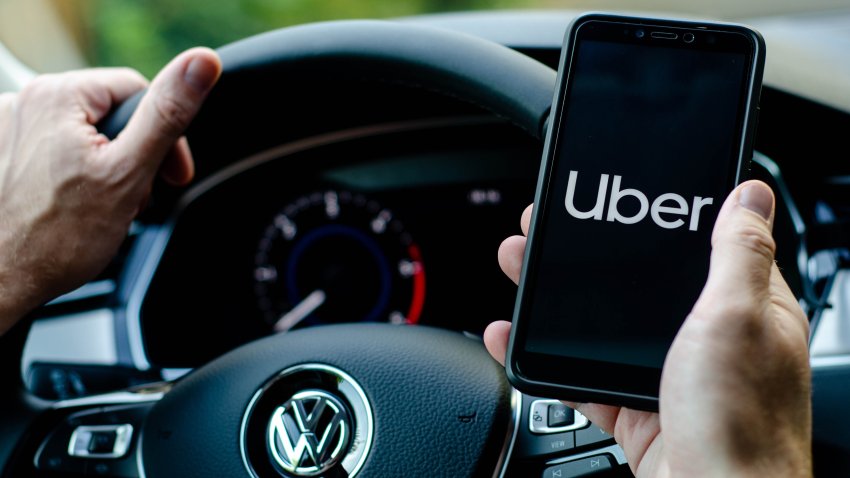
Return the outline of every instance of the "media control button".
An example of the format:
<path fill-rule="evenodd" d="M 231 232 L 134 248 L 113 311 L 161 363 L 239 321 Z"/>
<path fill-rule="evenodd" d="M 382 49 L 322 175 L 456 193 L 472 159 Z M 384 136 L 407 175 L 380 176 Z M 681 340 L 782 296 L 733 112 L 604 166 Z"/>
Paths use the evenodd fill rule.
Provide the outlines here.
<path fill-rule="evenodd" d="M 610 459 L 607 455 L 599 455 L 585 458 L 564 463 L 547 468 L 543 474 L 543 478 L 576 478 L 611 469 L 613 465 Z"/>
<path fill-rule="evenodd" d="M 589 427 L 576 431 L 576 447 L 591 445 L 611 440 L 614 438 L 605 432 L 600 428 L 592 424 Z"/>

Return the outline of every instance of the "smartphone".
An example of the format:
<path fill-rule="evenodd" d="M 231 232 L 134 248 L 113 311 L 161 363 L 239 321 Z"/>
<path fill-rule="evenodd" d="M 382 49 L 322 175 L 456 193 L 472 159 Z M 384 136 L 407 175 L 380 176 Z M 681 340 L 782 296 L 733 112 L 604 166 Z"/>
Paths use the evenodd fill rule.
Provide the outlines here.
<path fill-rule="evenodd" d="M 756 31 L 739 25 L 591 14 L 575 19 L 566 34 L 538 183 L 506 362 L 509 381 L 519 390 L 533 395 L 657 410 L 662 365 L 676 333 L 693 306 L 707 278 L 712 228 L 722 203 L 749 170 L 765 54 L 764 42 Z"/>

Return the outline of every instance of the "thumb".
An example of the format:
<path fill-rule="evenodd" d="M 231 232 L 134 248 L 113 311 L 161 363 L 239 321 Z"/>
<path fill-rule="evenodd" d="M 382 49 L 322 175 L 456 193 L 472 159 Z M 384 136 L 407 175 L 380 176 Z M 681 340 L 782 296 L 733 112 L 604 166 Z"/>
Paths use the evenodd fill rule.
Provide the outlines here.
<path fill-rule="evenodd" d="M 168 64 L 155 78 L 126 127 L 110 146 L 119 157 L 131 159 L 133 169 L 145 169 L 152 175 L 195 116 L 207 95 L 221 74 L 221 63 L 216 53 L 208 48 L 193 48 L 179 55 Z"/>
<path fill-rule="evenodd" d="M 712 234 L 712 250 L 709 276 L 705 287 L 695 307 L 695 312 L 704 307 L 716 308 L 720 303 L 732 311 L 750 311 L 765 303 L 769 295 L 771 271 L 775 255 L 775 244 L 772 234 L 774 214 L 774 194 L 765 183 L 758 181 L 749 181 L 738 186 L 728 197 L 721 209 Z M 723 314 L 731 318 L 737 314 Z"/>

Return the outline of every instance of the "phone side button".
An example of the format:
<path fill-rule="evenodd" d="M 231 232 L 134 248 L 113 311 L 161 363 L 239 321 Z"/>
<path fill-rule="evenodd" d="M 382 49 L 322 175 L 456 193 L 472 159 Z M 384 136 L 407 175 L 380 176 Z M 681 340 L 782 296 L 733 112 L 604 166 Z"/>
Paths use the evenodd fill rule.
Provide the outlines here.
<path fill-rule="evenodd" d="M 576 446 L 578 447 L 595 444 L 614 439 L 613 437 L 605 432 L 600 428 L 592 424 L 589 427 L 575 431 Z"/>
<path fill-rule="evenodd" d="M 568 432 L 538 436 L 527 435 L 522 447 L 521 452 L 527 457 L 535 457 L 560 453 L 575 448 L 575 439 L 574 432 L 570 431 Z"/>
<path fill-rule="evenodd" d="M 584 476 L 612 468 L 612 463 L 610 459 L 607 455 L 599 455 L 568 462 L 553 466 L 544 470 L 543 474 L 543 478 L 575 478 Z"/>

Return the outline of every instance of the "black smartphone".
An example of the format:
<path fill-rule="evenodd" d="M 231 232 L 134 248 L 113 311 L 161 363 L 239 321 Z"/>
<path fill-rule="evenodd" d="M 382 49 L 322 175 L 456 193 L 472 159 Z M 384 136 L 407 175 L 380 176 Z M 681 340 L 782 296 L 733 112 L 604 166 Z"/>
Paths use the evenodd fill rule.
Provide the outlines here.
<path fill-rule="evenodd" d="M 764 42 L 757 32 L 739 25 L 590 14 L 575 19 L 566 35 L 521 276 L 507 360 L 508 378 L 517 389 L 534 395 L 657 410 L 662 365 L 676 333 L 695 302 L 707 278 L 712 228 L 722 203 L 749 170 L 765 54 Z"/>

